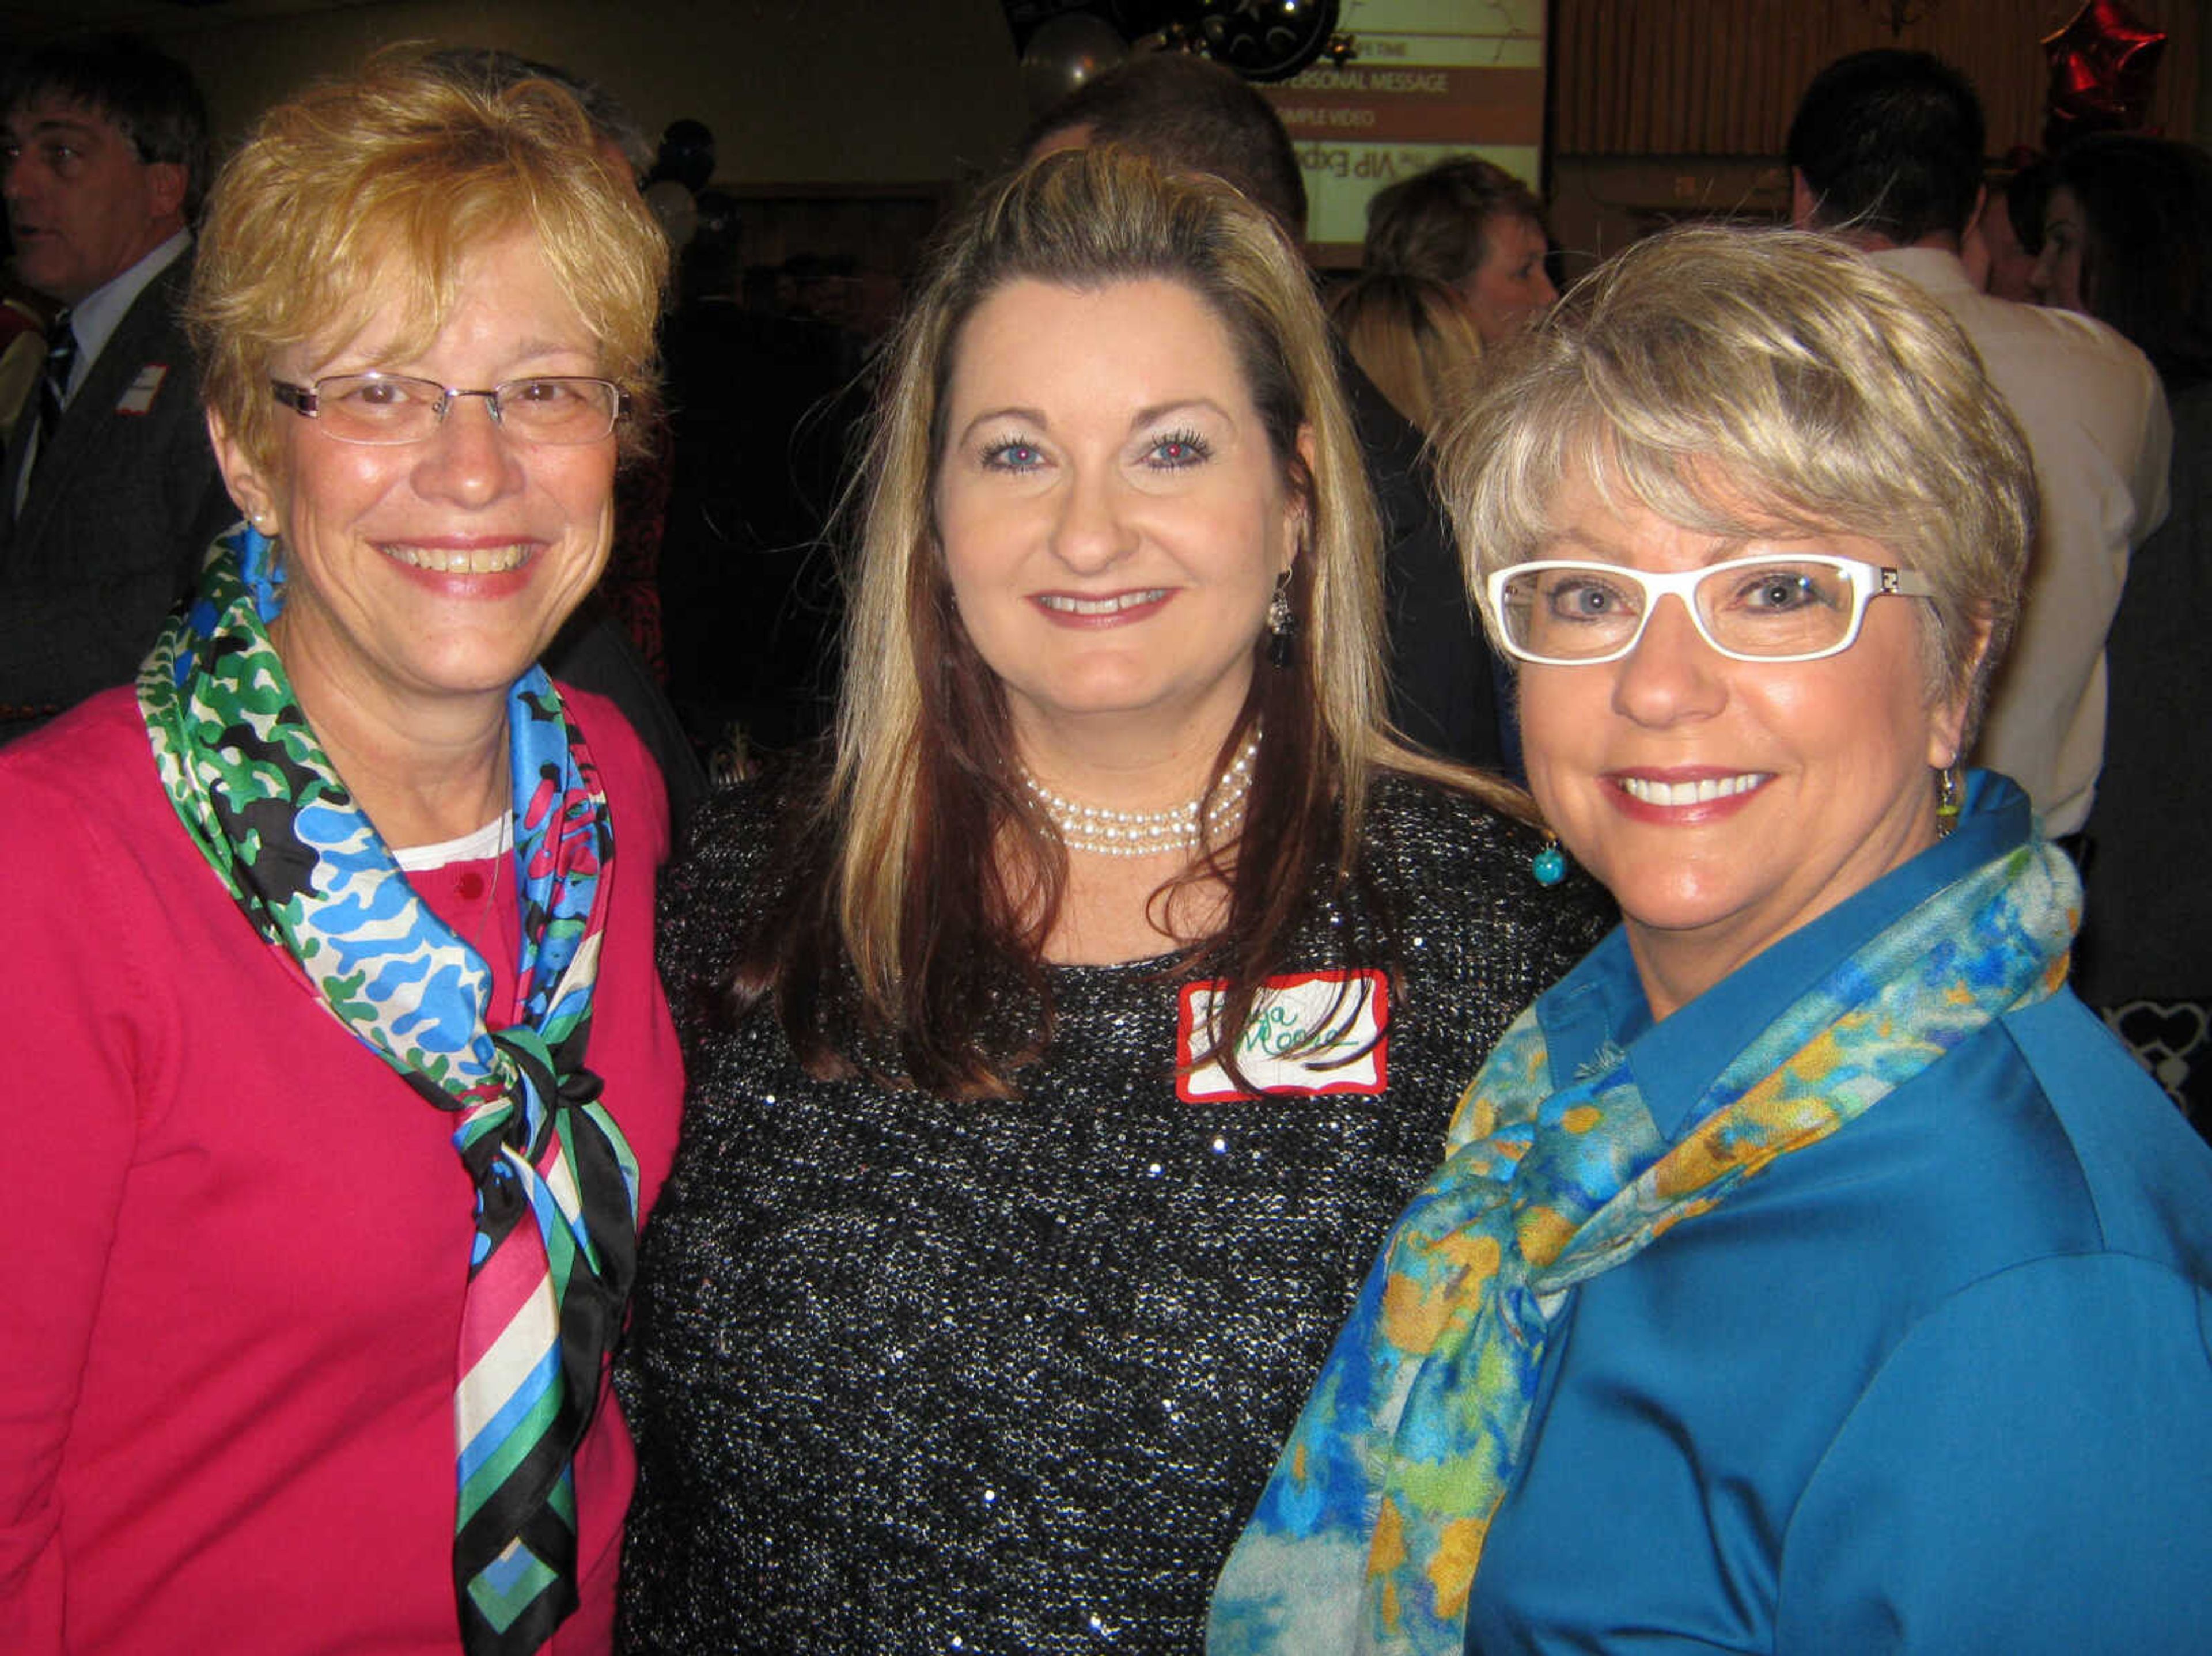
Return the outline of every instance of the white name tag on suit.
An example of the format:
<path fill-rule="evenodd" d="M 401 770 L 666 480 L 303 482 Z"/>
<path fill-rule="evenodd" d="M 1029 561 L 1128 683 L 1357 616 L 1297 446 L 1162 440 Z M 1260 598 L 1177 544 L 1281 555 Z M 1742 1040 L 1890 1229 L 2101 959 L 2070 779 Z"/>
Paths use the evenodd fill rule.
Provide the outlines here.
<path fill-rule="evenodd" d="M 1181 990 L 1177 1021 L 1178 1097 L 1191 1104 L 1254 1099 L 1262 1095 L 1381 1094 L 1387 1087 L 1388 988 L 1386 976 L 1377 970 L 1297 974 L 1267 980 L 1243 1030 L 1229 1049 L 1252 1091 L 1238 1085 L 1218 1059 L 1193 1068 L 1196 1059 L 1211 1047 L 1226 984 L 1219 980 L 1196 981 Z"/>
<path fill-rule="evenodd" d="M 123 415 L 143 416 L 149 413 L 169 371 L 167 365 L 150 364 L 142 368 L 115 404 L 116 412 Z"/>

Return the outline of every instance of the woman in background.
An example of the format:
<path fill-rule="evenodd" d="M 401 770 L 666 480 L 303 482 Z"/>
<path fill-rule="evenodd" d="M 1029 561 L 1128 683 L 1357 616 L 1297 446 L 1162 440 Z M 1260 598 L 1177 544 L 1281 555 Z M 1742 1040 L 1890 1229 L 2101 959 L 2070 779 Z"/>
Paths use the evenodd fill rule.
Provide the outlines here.
<path fill-rule="evenodd" d="M 1586 885 L 1540 886 L 1517 793 L 1399 746 L 1382 724 L 1376 525 L 1310 279 L 1286 237 L 1234 191 L 1103 148 L 1047 155 L 987 195 L 947 241 L 890 360 L 872 452 L 834 766 L 825 785 L 782 800 L 744 786 L 711 806 L 664 902 L 670 981 L 709 992 L 682 1021 L 692 1085 L 684 1148 L 644 1260 L 639 1325 L 623 1380 L 642 1451 L 623 1592 L 623 1636 L 640 1651 L 1067 1651 L 1194 1647 L 1210 1585 L 1351 1301 L 1364 1260 L 1435 1156 L 1455 1074 L 1605 923 Z"/>
<path fill-rule="evenodd" d="M 1390 185 L 1370 199 L 1363 258 L 1365 270 L 1437 282 L 1455 291 L 1485 344 L 1501 344 L 1539 318 L 1559 297 L 1545 267 L 1548 242 L 1538 199 L 1518 179 L 1492 163 L 1470 156 L 1447 161 Z"/>
<path fill-rule="evenodd" d="M 2113 134 L 2086 138 L 2047 163 L 2042 245 L 2033 285 L 2041 301 L 2104 320 L 2145 351 L 2170 391 L 2187 388 L 2212 376 L 2212 156 L 2194 145 L 2141 136 Z"/>
<path fill-rule="evenodd" d="M 1446 1162 L 1398 1224 L 1218 1589 L 1212 1652 L 2181 1652 L 2201 1647 L 2212 1511 L 2212 1157 L 2065 985 L 2080 886 L 2006 778 L 1956 771 L 2017 612 L 2038 498 L 2027 449 L 1955 325 L 1917 290 L 1826 238 L 1697 227 L 1637 245 L 1571 294 L 1447 437 L 1440 472 L 1494 639 L 1516 661 L 1531 788 L 1565 849 L 1620 901 L 1624 925 L 1516 1023 L 1462 1101 Z"/>
<path fill-rule="evenodd" d="M 1433 435 L 1447 415 L 1472 393 L 1480 373 L 1484 348 L 1481 335 L 1455 290 L 1438 282 L 1386 271 L 1364 274 L 1332 293 L 1327 307 L 1329 317 L 1357 363 L 1407 422 L 1425 434 Z"/>
<path fill-rule="evenodd" d="M 2212 1134 L 2212 883 L 2192 877 L 2212 852 L 2212 663 L 2196 620 L 2212 603 L 2212 158 L 2193 145 L 2130 135 L 2087 139 L 2054 161 L 2039 281 L 2046 300 L 2108 322 L 2143 351 L 2160 373 L 2174 426 L 2168 517 L 2133 556 L 2106 646 L 2108 694 L 2103 763 L 2087 834 L 2087 908 L 2076 984 L 2200 1128 Z"/>
<path fill-rule="evenodd" d="M 492 91 L 400 54 L 272 109 L 222 173 L 202 225 L 191 304 L 217 459 L 246 520 L 214 547 L 198 596 L 158 640 L 136 687 L 105 694 L 0 755 L 0 856 L 10 870 L 9 943 L 0 955 L 0 1044 L 10 1059 L 0 1203 L 31 1243 L 0 1365 L 0 1647 L 16 1656 L 62 1653 L 495 1653 L 609 1648 L 619 1533 L 635 1465 L 618 1410 L 599 1407 L 602 1368 L 622 1324 L 639 1225 L 672 1157 L 681 1081 L 672 1030 L 651 963 L 651 891 L 668 836 L 659 778 L 611 703 L 556 688 L 535 661 L 607 558 L 617 463 L 653 403 L 654 331 L 667 252 L 632 187 L 605 167 L 575 102 L 540 79 Z"/>

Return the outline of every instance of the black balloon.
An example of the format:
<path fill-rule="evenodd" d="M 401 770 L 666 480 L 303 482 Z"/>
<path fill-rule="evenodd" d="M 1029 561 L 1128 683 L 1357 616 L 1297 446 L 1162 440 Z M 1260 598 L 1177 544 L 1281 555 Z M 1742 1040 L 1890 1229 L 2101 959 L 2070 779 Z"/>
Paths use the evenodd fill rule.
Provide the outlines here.
<path fill-rule="evenodd" d="M 1207 55 L 1251 81 L 1269 82 L 1288 79 L 1311 64 L 1326 47 L 1335 31 L 1340 14 L 1340 0 L 1186 0 L 1176 7 L 1178 20 L 1202 45 Z"/>
<path fill-rule="evenodd" d="M 680 118 L 670 123 L 663 133 L 650 180 L 673 179 L 695 194 L 706 187 L 713 178 L 715 166 L 714 138 L 709 128 L 694 118 Z"/>

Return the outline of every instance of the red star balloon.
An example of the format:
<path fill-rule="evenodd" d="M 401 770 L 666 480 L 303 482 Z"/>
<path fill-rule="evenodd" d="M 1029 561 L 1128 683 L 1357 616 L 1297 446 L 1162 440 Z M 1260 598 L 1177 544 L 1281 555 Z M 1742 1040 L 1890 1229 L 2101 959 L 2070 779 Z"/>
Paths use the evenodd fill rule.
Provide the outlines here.
<path fill-rule="evenodd" d="M 2051 152 L 2090 132 L 2142 129 L 2145 124 L 2154 91 L 2156 71 L 2167 39 L 2166 33 L 2145 27 L 2120 0 L 2089 0 L 2063 27 L 2040 42 L 2051 65 L 2045 148 Z"/>

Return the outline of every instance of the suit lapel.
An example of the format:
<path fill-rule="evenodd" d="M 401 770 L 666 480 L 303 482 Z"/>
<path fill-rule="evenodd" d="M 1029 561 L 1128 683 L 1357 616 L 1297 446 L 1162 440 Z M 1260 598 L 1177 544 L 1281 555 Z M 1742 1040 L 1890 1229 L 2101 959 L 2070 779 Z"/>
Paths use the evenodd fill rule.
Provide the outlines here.
<path fill-rule="evenodd" d="M 0 467 L 0 544 L 12 540 L 16 533 L 16 514 L 15 505 L 17 482 L 21 472 L 32 429 L 36 425 L 35 391 L 33 405 L 26 409 L 4 456 L 4 467 Z"/>
<path fill-rule="evenodd" d="M 34 538 L 88 458 L 94 457 L 109 416 L 143 371 L 158 365 L 170 374 L 190 372 L 189 362 L 149 360 L 162 335 L 176 337 L 167 325 L 189 275 L 191 254 L 189 248 L 146 285 L 112 334 L 73 397 L 56 440 L 48 447 L 45 444 L 15 526 L 16 537 Z M 14 445 L 8 459 L 9 494 L 21 468 L 21 445 Z"/>

